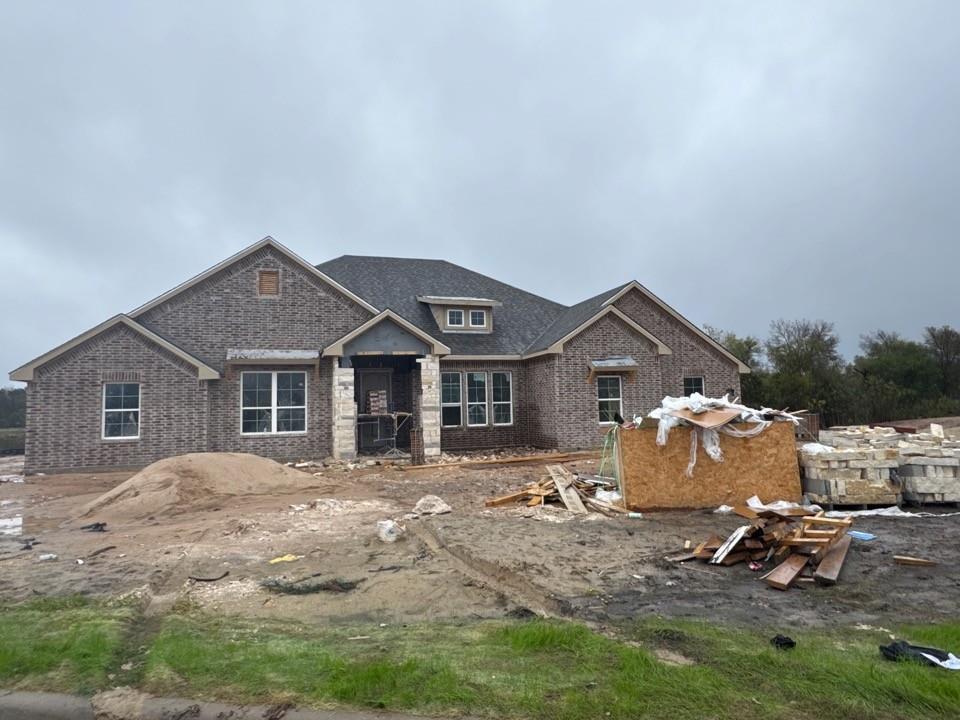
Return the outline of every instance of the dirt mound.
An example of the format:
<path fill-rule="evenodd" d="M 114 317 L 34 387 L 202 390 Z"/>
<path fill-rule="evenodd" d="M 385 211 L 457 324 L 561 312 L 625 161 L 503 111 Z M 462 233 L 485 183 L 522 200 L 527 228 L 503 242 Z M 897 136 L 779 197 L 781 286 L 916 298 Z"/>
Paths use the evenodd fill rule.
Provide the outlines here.
<path fill-rule="evenodd" d="M 129 479 L 81 508 L 76 517 L 86 518 L 91 516 L 134 519 L 177 514 L 211 507 L 230 497 L 294 492 L 317 486 L 319 482 L 313 476 L 259 456 L 241 453 L 193 453 L 165 459 L 148 466 Z"/>

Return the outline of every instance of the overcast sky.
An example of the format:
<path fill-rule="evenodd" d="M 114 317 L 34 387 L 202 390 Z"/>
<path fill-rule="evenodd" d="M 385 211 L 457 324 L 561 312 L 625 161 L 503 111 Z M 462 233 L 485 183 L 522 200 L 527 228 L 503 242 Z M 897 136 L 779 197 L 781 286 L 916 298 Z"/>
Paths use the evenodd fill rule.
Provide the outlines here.
<path fill-rule="evenodd" d="M 568 305 L 635 277 L 697 323 L 764 336 L 771 319 L 808 317 L 835 321 L 848 357 L 857 351 L 858 335 L 881 327 L 918 338 L 924 324 L 960 324 L 960 241 L 960 2 L 932 2 L 475 2 L 38 2 L 0 4 L 0 305 L 0 369 L 9 370 L 119 312 L 126 312 L 268 234 L 317 264 L 342 253 L 446 258 Z"/>

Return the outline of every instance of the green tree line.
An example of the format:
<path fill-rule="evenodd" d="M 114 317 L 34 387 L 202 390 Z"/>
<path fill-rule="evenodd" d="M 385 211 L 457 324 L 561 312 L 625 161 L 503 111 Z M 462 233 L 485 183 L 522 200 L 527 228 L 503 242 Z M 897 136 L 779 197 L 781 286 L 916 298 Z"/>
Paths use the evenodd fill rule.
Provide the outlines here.
<path fill-rule="evenodd" d="M 22 388 L 0 388 L 0 428 L 19 427 L 25 427 L 25 390 Z"/>
<path fill-rule="evenodd" d="M 924 328 L 921 341 L 908 340 L 894 332 L 878 331 L 860 337 L 860 353 L 851 362 L 845 361 L 838 351 L 839 338 L 831 322 L 803 320 L 774 320 L 765 341 L 709 327 L 706 331 L 752 369 L 751 374 L 741 376 L 743 402 L 749 405 L 808 410 L 821 414 L 823 425 L 856 424 L 904 419 L 960 415 L 960 332 L 949 326 Z"/>

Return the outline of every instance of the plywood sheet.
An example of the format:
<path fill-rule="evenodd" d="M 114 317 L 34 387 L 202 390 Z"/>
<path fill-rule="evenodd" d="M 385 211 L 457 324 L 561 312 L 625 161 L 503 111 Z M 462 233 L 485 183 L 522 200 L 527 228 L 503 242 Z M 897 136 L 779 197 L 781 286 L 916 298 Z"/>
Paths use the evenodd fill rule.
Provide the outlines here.
<path fill-rule="evenodd" d="M 800 501 L 801 485 L 792 423 L 776 422 L 758 436 L 750 438 L 736 438 L 720 434 L 720 444 L 724 457 L 723 463 L 715 463 L 700 446 L 692 478 L 685 475 L 689 457 L 691 427 L 676 427 L 670 433 L 667 445 L 663 447 L 656 446 L 656 427 L 625 429 L 618 432 L 624 500 L 628 509 L 638 511 L 662 509 L 701 508 L 714 508 L 722 504 L 737 506 L 755 494 L 764 502 L 779 500 Z"/>

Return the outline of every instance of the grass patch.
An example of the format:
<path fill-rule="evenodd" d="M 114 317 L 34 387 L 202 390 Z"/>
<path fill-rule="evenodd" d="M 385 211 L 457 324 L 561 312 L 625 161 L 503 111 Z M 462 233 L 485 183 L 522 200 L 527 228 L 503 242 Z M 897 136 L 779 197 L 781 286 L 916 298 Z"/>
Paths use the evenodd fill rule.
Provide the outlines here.
<path fill-rule="evenodd" d="M 309 628 L 295 623 L 192 616 L 170 617 L 151 649 L 145 679 L 148 691 L 266 702 L 290 701 L 321 706 L 344 704 L 434 714 L 472 714 L 498 717 L 577 718 L 784 718 L 815 713 L 823 717 L 900 718 L 956 717 L 960 711 L 960 673 L 882 660 L 876 646 L 888 638 L 883 634 L 856 631 L 797 633 L 798 648 L 787 652 L 774 650 L 765 634 L 693 623 L 645 622 L 623 629 L 623 642 L 601 636 L 576 623 L 535 621 L 413 626 L 402 628 Z M 905 637 L 946 647 L 960 647 L 960 626 L 908 628 Z M 670 666 L 655 659 L 652 650 L 666 648 L 697 661 L 691 666 Z M 371 636 L 369 640 L 348 640 L 363 633 Z"/>
<path fill-rule="evenodd" d="M 88 693 L 107 684 L 106 676 L 122 639 L 125 624 L 131 616 L 130 608 L 106 608 L 80 597 L 69 597 L 56 599 L 43 599 L 20 605 L 0 607 L 0 682 L 5 687 L 71 692 Z"/>
<path fill-rule="evenodd" d="M 546 621 L 495 621 L 387 627 L 316 627 L 290 621 L 211 616 L 184 605 L 143 632 L 134 608 L 105 606 L 74 597 L 0 608 L 0 684 L 10 687 L 87 692 L 114 684 L 105 675 L 130 660 L 139 668 L 128 680 L 150 693 L 243 702 L 292 702 L 303 705 L 368 707 L 435 715 L 464 715 L 516 718 L 631 718 L 783 720 L 800 716 L 876 718 L 880 719 L 960 717 L 960 673 L 882 659 L 876 646 L 889 640 L 886 633 L 845 630 L 790 633 L 799 644 L 793 651 L 776 651 L 768 642 L 772 633 L 679 621 L 647 620 L 619 628 L 619 639 L 602 636 L 577 623 Z M 953 650 L 960 648 L 960 624 L 901 627 L 896 634 L 909 640 Z M 665 649 L 694 661 L 693 665 L 667 665 L 654 656 Z"/>

